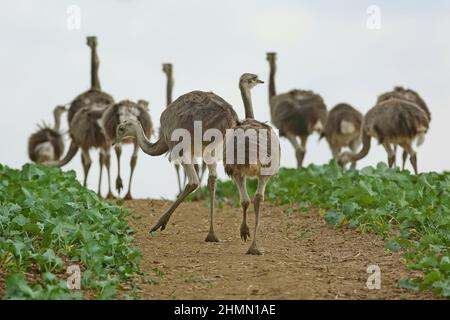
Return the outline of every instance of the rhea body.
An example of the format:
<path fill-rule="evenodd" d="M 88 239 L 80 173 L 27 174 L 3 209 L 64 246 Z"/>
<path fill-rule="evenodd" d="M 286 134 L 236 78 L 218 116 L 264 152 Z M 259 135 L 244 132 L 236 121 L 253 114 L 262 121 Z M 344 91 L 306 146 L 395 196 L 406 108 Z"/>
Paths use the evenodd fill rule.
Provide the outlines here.
<path fill-rule="evenodd" d="M 415 104 L 395 97 L 392 97 L 387 100 L 381 102 L 368 111 L 364 118 L 362 130 L 362 140 L 363 146 L 360 152 L 356 154 L 348 152 L 342 153 L 339 157 L 339 162 L 342 166 L 349 162 L 358 161 L 365 157 L 369 153 L 371 142 L 371 137 L 375 138 L 389 152 L 388 163 L 391 168 L 394 163 L 395 157 L 391 145 L 399 145 L 410 156 L 410 160 L 416 174 L 418 173 L 417 166 L 417 157 L 416 152 L 413 148 L 413 142 L 417 140 L 418 145 L 422 144 L 429 125 L 429 120 L 426 113 Z"/>
<path fill-rule="evenodd" d="M 406 89 L 400 86 L 396 86 L 392 91 L 384 93 L 378 97 L 377 103 L 382 103 L 380 102 L 386 101 L 392 98 L 400 99 L 415 104 L 425 112 L 428 118 L 428 121 L 431 122 L 431 113 L 427 105 L 420 95 L 415 91 L 410 89 Z M 388 158 L 393 158 L 394 165 L 396 162 L 396 153 L 397 145 L 393 145 L 386 149 L 388 154 Z M 402 157 L 402 168 L 404 171 L 406 164 L 408 154 L 405 150 L 403 150 Z"/>
<path fill-rule="evenodd" d="M 342 103 L 337 105 L 329 111 L 327 121 L 322 136 L 325 137 L 329 145 L 333 158 L 337 161 L 342 149 L 347 147 L 350 148 L 353 153 L 356 153 L 361 143 L 361 131 L 363 119 L 363 115 L 357 110 L 350 105 L 345 103 Z M 352 168 L 356 168 L 356 162 L 352 162 Z"/>
<path fill-rule="evenodd" d="M 260 255 L 261 253 L 257 246 L 257 233 L 259 225 L 260 215 L 260 209 L 263 202 L 266 185 L 271 176 L 276 175 L 279 170 L 280 159 L 279 144 L 278 138 L 270 126 L 254 119 L 253 107 L 251 96 L 251 89 L 258 84 L 263 82 L 255 74 L 245 73 L 240 77 L 239 86 L 245 109 L 245 120 L 241 121 L 233 128 L 234 132 L 241 130 L 246 133 L 254 133 L 254 138 L 235 140 L 234 135 L 227 135 L 224 152 L 226 161 L 224 165 L 226 174 L 232 178 L 239 191 L 241 206 L 243 210 L 243 220 L 240 229 L 240 236 L 245 242 L 250 236 L 249 228 L 247 224 L 247 211 L 250 201 L 246 186 L 246 181 L 247 177 L 258 177 L 258 185 L 253 202 L 255 214 L 255 224 L 253 240 L 246 254 Z M 236 154 L 230 164 L 226 156 L 230 149 Z M 271 169 L 268 168 L 268 164 L 260 158 L 261 153 L 267 159 L 271 158 Z M 242 159 L 238 159 L 236 155 L 243 149 L 245 153 Z M 266 137 L 260 140 L 260 136 Z"/>
<path fill-rule="evenodd" d="M 158 140 L 152 144 L 145 135 L 141 124 L 135 120 L 127 120 L 117 127 L 117 141 L 132 137 L 136 139 L 141 149 L 146 153 L 152 156 L 158 156 L 170 152 L 170 160 L 180 161 L 187 175 L 188 181 L 182 193 L 178 195 L 176 201 L 169 207 L 152 228 L 150 232 L 165 229 L 173 213 L 182 201 L 200 185 L 199 177 L 195 169 L 195 157 L 211 158 L 207 165 L 209 173 L 208 180 L 208 188 L 210 192 L 210 229 L 205 241 L 210 242 L 219 242 L 214 230 L 214 211 L 217 174 L 216 170 L 217 164 L 214 156 L 208 154 L 212 143 L 201 138 L 200 145 L 195 145 L 194 130 L 195 123 L 201 123 L 204 132 L 212 130 L 222 137 L 216 144 L 220 144 L 224 137 L 227 129 L 231 128 L 238 123 L 238 117 L 231 105 L 217 95 L 211 92 L 193 91 L 179 97 L 168 106 L 162 113 L 160 119 L 160 134 Z M 179 134 L 181 134 L 183 142 L 188 148 L 180 154 L 175 151 L 179 146 Z"/>
<path fill-rule="evenodd" d="M 99 161 L 100 167 L 100 172 L 98 186 L 98 194 L 101 195 L 101 183 L 103 166 L 106 166 L 108 177 L 108 193 L 107 197 L 112 197 L 110 178 L 110 146 L 107 142 L 100 124 L 100 120 L 105 110 L 110 106 L 114 104 L 114 100 L 111 95 L 101 90 L 101 87 L 98 75 L 99 61 L 97 54 L 97 42 L 96 37 L 87 37 L 87 44 L 91 50 L 91 88 L 87 91 L 77 96 L 70 105 L 68 113 L 69 131 L 71 139 L 71 144 L 67 153 L 63 159 L 57 165 L 63 166 L 70 162 L 76 154 L 79 148 L 82 152 L 81 156 L 84 175 L 83 183 L 86 187 L 88 175 L 92 162 L 90 157 L 89 150 L 93 148 L 100 149 Z"/>
<path fill-rule="evenodd" d="M 53 109 L 54 123 L 53 128 L 45 124 L 39 127 L 39 130 L 31 135 L 28 141 L 28 154 L 31 161 L 38 163 L 43 163 L 55 161 L 58 161 L 64 152 L 64 144 L 63 135 L 61 131 L 61 117 L 63 113 L 67 111 L 65 106 L 58 106 Z"/>
<path fill-rule="evenodd" d="M 124 100 L 107 108 L 102 115 L 101 124 L 105 136 L 109 144 L 116 140 L 117 127 L 123 122 L 131 119 L 139 122 L 143 129 L 145 137 L 149 139 L 153 131 L 153 127 L 150 115 L 148 111 L 148 102 L 144 100 L 140 100 L 136 103 L 129 100 Z M 116 189 L 119 195 L 123 187 L 123 183 L 120 173 L 120 158 L 122 151 L 121 144 L 128 143 L 133 144 L 133 151 L 130 162 L 130 173 L 128 186 L 128 190 L 125 196 L 126 200 L 132 200 L 131 188 L 133 176 L 137 162 L 139 147 L 138 142 L 134 139 L 125 139 L 120 142 L 115 144 L 115 148 L 118 166 L 118 175 L 116 181 Z"/>

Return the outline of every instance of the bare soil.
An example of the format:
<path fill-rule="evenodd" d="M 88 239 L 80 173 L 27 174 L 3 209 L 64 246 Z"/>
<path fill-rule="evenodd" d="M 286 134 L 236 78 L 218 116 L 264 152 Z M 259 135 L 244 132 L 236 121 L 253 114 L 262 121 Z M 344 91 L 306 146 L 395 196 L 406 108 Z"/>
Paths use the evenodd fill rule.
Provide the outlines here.
<path fill-rule="evenodd" d="M 141 279 L 142 297 L 148 299 L 435 299 L 430 292 L 416 292 L 398 288 L 399 279 L 420 275 L 409 270 L 400 262 L 401 254 L 385 251 L 383 240 L 372 234 L 363 233 L 348 227 L 337 228 L 326 223 L 316 210 L 288 214 L 289 206 L 279 207 L 264 203 L 258 244 L 263 253 L 262 257 L 245 255 L 250 243 L 241 241 L 239 232 L 242 216 L 240 208 L 227 206 L 217 209 L 215 217 L 216 233 L 220 240 L 219 244 L 204 242 L 209 226 L 209 210 L 203 202 L 183 203 L 173 215 L 166 229 L 152 237 L 148 232 L 170 203 L 166 201 L 152 200 L 135 200 L 125 202 L 124 206 L 132 209 L 133 213 L 129 218 L 129 224 L 136 230 L 135 243 L 143 252 L 141 267 L 148 274 Z M 365 284 L 369 276 L 366 269 L 371 265 L 378 265 L 381 269 L 381 289 L 369 290 Z M 249 210 L 249 226 L 253 235 L 253 211 Z"/>

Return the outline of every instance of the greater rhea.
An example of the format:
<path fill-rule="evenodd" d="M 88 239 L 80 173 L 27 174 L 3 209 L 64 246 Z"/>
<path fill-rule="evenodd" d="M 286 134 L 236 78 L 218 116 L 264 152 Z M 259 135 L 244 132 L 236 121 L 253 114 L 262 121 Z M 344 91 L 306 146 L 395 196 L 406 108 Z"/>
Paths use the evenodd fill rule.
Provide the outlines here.
<path fill-rule="evenodd" d="M 392 97 L 405 100 L 415 104 L 423 110 L 426 114 L 428 118 L 429 122 L 431 122 L 431 114 L 426 103 L 416 91 L 410 89 L 406 89 L 400 86 L 396 86 L 392 91 L 384 93 L 378 97 L 377 103 L 379 103 L 388 100 Z M 402 170 L 406 169 L 405 168 L 406 162 L 408 155 L 407 151 L 403 151 L 402 156 Z M 394 161 L 394 165 L 396 162 L 396 153 L 397 145 L 393 145 Z"/>
<path fill-rule="evenodd" d="M 356 153 L 361 143 L 361 129 L 363 120 L 363 116 L 360 112 L 350 105 L 345 103 L 340 103 L 329 111 L 327 121 L 322 136 L 326 138 L 332 153 L 333 158 L 337 161 L 342 148 L 349 147 L 352 152 Z M 352 162 L 352 168 L 356 168 L 356 162 Z"/>
<path fill-rule="evenodd" d="M 132 119 L 139 122 L 143 129 L 147 140 L 151 136 L 153 127 L 148 109 L 149 103 L 144 100 L 140 100 L 136 103 L 129 100 L 124 100 L 111 106 L 103 113 L 101 120 L 101 125 L 109 143 L 116 141 L 116 134 L 118 125 L 127 120 Z M 116 181 L 116 188 L 119 194 L 123 186 L 120 174 L 120 156 L 122 151 L 120 145 L 124 143 L 132 143 L 134 147 L 130 163 L 130 168 L 131 168 L 129 180 L 128 191 L 125 196 L 126 200 L 132 200 L 131 187 L 133 175 L 136 166 L 139 148 L 136 139 L 124 139 L 120 143 L 116 143 L 115 148 L 117 156 L 118 168 L 118 175 Z"/>
<path fill-rule="evenodd" d="M 250 201 L 246 186 L 246 177 L 258 177 L 258 186 L 253 200 L 255 215 L 255 225 L 253 239 L 252 243 L 246 254 L 260 255 L 261 253 L 257 246 L 256 240 L 260 217 L 260 207 L 264 200 L 265 187 L 270 177 L 278 173 L 279 169 L 279 142 L 277 137 L 270 126 L 254 119 L 253 109 L 251 95 L 251 89 L 258 84 L 263 83 L 256 74 L 245 73 L 240 78 L 239 85 L 245 109 L 245 113 L 246 119 L 238 123 L 233 129 L 234 133 L 239 131 L 255 136 L 235 141 L 235 135 L 227 135 L 224 152 L 225 166 L 224 164 L 226 174 L 231 177 L 239 190 L 240 200 L 243 211 L 243 220 L 240 229 L 241 238 L 245 241 L 250 237 L 249 228 L 247 224 L 247 211 Z M 233 161 L 228 161 L 227 156 L 230 149 L 234 153 Z M 267 159 L 270 159 L 274 162 L 269 164 L 259 157 L 262 155 Z M 241 151 L 245 152 L 241 159 L 236 155 Z M 276 150 L 272 150 L 274 145 Z M 268 166 L 272 166 L 269 170 Z"/>
<path fill-rule="evenodd" d="M 100 167 L 100 173 L 98 187 L 99 196 L 101 191 L 102 167 L 106 166 L 108 177 L 108 198 L 112 197 L 110 181 L 110 147 L 107 143 L 99 123 L 103 112 L 110 106 L 114 104 L 114 99 L 108 94 L 102 91 L 98 75 L 99 61 L 97 54 L 97 39 L 93 35 L 87 38 L 87 44 L 91 50 L 91 88 L 85 92 L 76 97 L 71 104 L 68 111 L 69 133 L 72 141 L 68 151 L 64 158 L 59 161 L 58 165 L 63 166 L 70 162 L 76 154 L 80 147 L 82 150 L 82 162 L 84 174 L 83 183 L 86 187 L 88 174 L 92 163 L 89 153 L 90 148 L 100 148 L 100 153 L 99 159 Z"/>
<path fill-rule="evenodd" d="M 312 91 L 300 90 L 295 89 L 283 94 L 277 94 L 275 85 L 276 63 L 276 52 L 271 52 L 266 54 L 270 66 L 269 85 L 269 103 L 272 122 L 279 130 L 280 136 L 287 138 L 295 149 L 298 168 L 302 167 L 305 154 L 308 137 L 315 131 L 322 133 L 327 119 L 327 111 L 326 106 L 321 96 Z M 300 143 L 297 139 L 300 138 Z"/>
<path fill-rule="evenodd" d="M 345 152 L 340 155 L 338 162 L 342 165 L 352 161 L 358 161 L 366 156 L 370 149 L 372 136 L 380 142 L 384 147 L 388 153 L 388 161 L 389 167 L 393 166 L 395 158 L 391 145 L 399 145 L 410 156 L 410 160 L 416 174 L 418 173 L 417 166 L 417 157 L 416 152 L 412 146 L 413 142 L 417 139 L 418 145 L 422 144 L 429 125 L 429 120 L 426 113 L 415 104 L 402 99 L 392 97 L 387 100 L 381 102 L 368 111 L 364 118 L 362 133 L 362 140 L 363 146 L 361 151 L 356 154 L 349 152 Z"/>
<path fill-rule="evenodd" d="M 33 162 L 40 163 L 44 163 L 54 161 L 58 161 L 64 152 L 64 144 L 63 135 L 60 129 L 61 119 L 62 114 L 67 111 L 66 106 L 58 106 L 53 109 L 54 122 L 54 126 L 52 127 L 44 123 L 42 126 L 39 126 L 39 130 L 31 135 L 28 141 L 28 153 L 29 157 Z"/>
<path fill-rule="evenodd" d="M 188 178 L 188 182 L 183 191 L 176 200 L 164 213 L 150 231 L 164 230 L 172 214 L 183 200 L 191 193 L 198 188 L 200 181 L 194 165 L 196 157 L 209 158 L 207 166 L 209 171 L 208 182 L 208 188 L 210 192 L 210 229 L 205 241 L 210 242 L 219 242 L 214 230 L 214 219 L 215 195 L 217 174 L 216 169 L 217 165 L 213 147 L 221 145 L 227 129 L 231 128 L 237 124 L 238 118 L 231 105 L 217 95 L 211 92 L 193 91 L 179 97 L 162 112 L 160 119 L 160 136 L 156 143 L 152 143 L 148 140 L 140 123 L 135 120 L 127 120 L 117 127 L 117 141 L 131 137 L 135 137 L 139 145 L 144 152 L 152 156 L 158 156 L 170 151 L 170 160 L 180 160 Z M 213 132 L 218 133 L 222 136 L 212 142 L 203 140 L 195 142 L 194 126 L 201 123 L 203 132 Z M 180 136 L 188 150 L 179 150 L 179 140 Z"/>

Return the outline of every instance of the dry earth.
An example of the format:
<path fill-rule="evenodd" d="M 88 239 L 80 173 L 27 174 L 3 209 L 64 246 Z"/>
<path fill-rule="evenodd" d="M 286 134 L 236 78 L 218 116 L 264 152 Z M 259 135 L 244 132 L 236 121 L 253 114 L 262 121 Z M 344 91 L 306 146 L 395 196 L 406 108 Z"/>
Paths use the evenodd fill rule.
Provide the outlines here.
<path fill-rule="evenodd" d="M 150 237 L 148 230 L 170 204 L 166 201 L 152 200 L 136 200 L 125 202 L 124 206 L 133 210 L 128 223 L 137 230 L 136 245 L 143 251 L 141 269 L 148 274 L 141 279 L 142 297 L 148 299 L 433 299 L 433 295 L 400 289 L 398 283 L 400 279 L 414 275 L 400 262 L 401 254 L 387 252 L 384 248 L 384 241 L 372 234 L 362 233 L 348 227 L 337 228 L 326 223 L 316 210 L 288 214 L 288 206 L 280 207 L 264 204 L 258 245 L 264 254 L 260 256 L 244 255 L 251 242 L 244 243 L 240 238 L 239 231 L 242 216 L 240 209 L 227 206 L 216 210 L 216 232 L 221 241 L 217 243 L 203 242 L 208 230 L 209 209 L 202 202 L 183 203 L 174 214 L 166 230 Z M 381 269 L 381 290 L 367 290 L 366 282 L 369 275 L 366 270 L 369 265 L 378 265 Z M 253 213 L 251 210 L 249 224 L 251 231 L 253 224 Z"/>

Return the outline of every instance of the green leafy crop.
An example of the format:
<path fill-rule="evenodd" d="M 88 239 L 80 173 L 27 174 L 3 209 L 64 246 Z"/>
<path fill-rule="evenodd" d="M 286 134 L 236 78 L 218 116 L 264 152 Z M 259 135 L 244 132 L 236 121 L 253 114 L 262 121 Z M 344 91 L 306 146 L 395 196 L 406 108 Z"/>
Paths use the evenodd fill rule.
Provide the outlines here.
<path fill-rule="evenodd" d="M 133 232 L 127 224 L 126 217 L 129 213 L 113 204 L 109 204 L 99 199 L 95 193 L 81 186 L 76 179 L 74 171 L 65 173 L 56 168 L 27 164 L 19 171 L 0 165 L 0 268 L 6 272 L 6 288 L 4 298 L 11 299 L 78 299 L 83 298 L 82 292 L 94 298 L 117 298 L 116 289 L 120 288 L 120 284 L 130 282 L 139 269 L 140 252 L 131 247 Z M 68 290 L 66 270 L 69 265 L 78 265 L 81 270 L 81 283 L 82 291 Z"/>
<path fill-rule="evenodd" d="M 358 171 L 354 170 L 343 172 L 335 163 L 323 166 L 312 165 L 301 170 L 291 169 L 282 169 L 277 178 L 273 178 L 266 191 L 266 200 L 279 204 L 290 204 L 295 208 L 309 204 L 326 210 L 324 217 L 327 222 L 337 225 L 349 224 L 362 230 L 374 232 L 386 238 L 386 249 L 393 251 L 403 250 L 405 259 L 409 268 L 423 271 L 424 277 L 420 279 L 403 279 L 399 285 L 404 288 L 430 290 L 441 296 L 450 297 L 450 173 L 427 173 L 414 176 L 405 171 L 390 169 L 384 164 L 380 164 L 375 168 L 369 167 Z M 218 182 L 217 198 L 223 202 L 223 199 L 236 205 L 239 203 L 238 192 L 231 181 Z M 256 181 L 249 181 L 249 191 L 253 194 L 256 188 Z"/>

